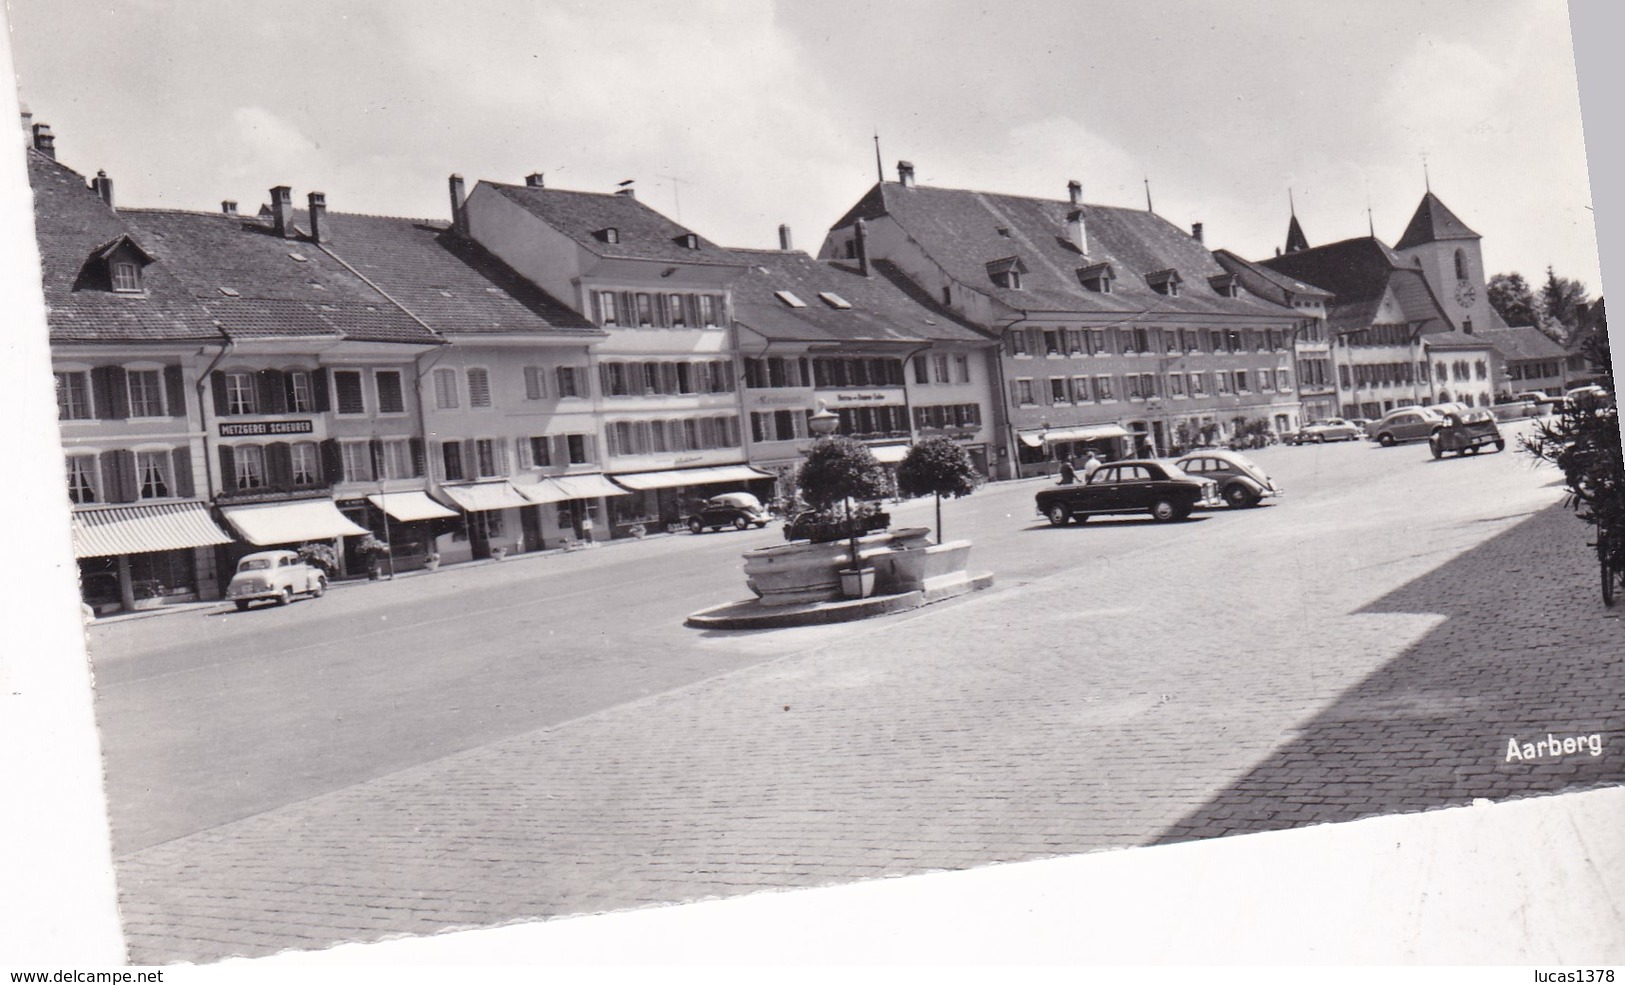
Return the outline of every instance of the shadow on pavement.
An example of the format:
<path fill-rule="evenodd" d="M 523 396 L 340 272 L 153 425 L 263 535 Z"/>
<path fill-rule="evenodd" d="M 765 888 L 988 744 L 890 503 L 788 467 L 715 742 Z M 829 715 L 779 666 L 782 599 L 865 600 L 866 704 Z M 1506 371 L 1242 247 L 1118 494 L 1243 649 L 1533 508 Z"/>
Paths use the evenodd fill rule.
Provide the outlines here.
<path fill-rule="evenodd" d="M 1467 804 L 1478 798 L 1496 800 L 1625 783 L 1625 620 L 1601 602 L 1594 554 L 1586 546 L 1589 530 L 1562 506 L 1553 506 L 1363 608 L 1362 613 L 1420 613 L 1444 615 L 1441 624 L 1306 723 L 1240 780 L 1150 842 L 1158 844 Z M 1591 754 L 1590 736 L 1600 737 L 1601 754 Z M 1581 738 L 1564 753 L 1564 738 Z M 1547 747 L 1558 739 L 1558 755 Z"/>

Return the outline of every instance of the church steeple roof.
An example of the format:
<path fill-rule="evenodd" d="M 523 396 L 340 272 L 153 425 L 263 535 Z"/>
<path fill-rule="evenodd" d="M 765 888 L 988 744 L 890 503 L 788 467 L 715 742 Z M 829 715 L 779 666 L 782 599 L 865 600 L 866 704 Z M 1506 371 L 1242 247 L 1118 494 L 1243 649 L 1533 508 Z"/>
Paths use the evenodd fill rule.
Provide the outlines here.
<path fill-rule="evenodd" d="M 1310 248 L 1305 235 L 1294 213 L 1290 218 L 1284 251 L 1288 254 L 1307 250 Z"/>
<path fill-rule="evenodd" d="M 1482 238 L 1450 211 L 1432 191 L 1427 191 L 1399 241 L 1393 247 L 1400 250 L 1423 244 L 1447 240 L 1481 239 Z"/>

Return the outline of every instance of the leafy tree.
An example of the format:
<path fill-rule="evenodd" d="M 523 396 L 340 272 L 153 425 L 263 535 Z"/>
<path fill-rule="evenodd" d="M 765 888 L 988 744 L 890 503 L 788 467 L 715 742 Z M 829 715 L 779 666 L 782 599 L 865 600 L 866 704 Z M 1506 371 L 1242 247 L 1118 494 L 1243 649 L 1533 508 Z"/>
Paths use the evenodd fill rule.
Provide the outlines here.
<path fill-rule="evenodd" d="M 1621 434 L 1609 346 L 1605 328 L 1583 342 L 1582 351 L 1593 366 L 1609 396 L 1603 399 L 1584 397 L 1568 402 L 1556 421 L 1542 421 L 1521 441 L 1525 451 L 1539 459 L 1555 465 L 1563 472 L 1568 491 L 1568 504 L 1581 520 L 1600 529 L 1625 535 L 1625 470 L 1621 456 Z M 1615 565 L 1625 559 L 1615 557 Z"/>
<path fill-rule="evenodd" d="M 1540 306 L 1550 325 L 1560 333 L 1553 336 L 1561 341 L 1568 339 L 1578 322 L 1578 306 L 1589 301 L 1589 290 L 1583 282 L 1557 276 L 1552 267 L 1548 266 L 1546 282 L 1541 291 Z"/>
<path fill-rule="evenodd" d="M 907 498 L 932 494 L 935 500 L 937 543 L 943 543 L 942 526 L 942 496 L 958 498 L 974 492 L 980 478 L 963 447 L 943 435 L 923 438 L 912 446 L 897 469 L 897 485 L 899 493 Z"/>
<path fill-rule="evenodd" d="M 892 485 L 888 473 L 864 444 L 848 437 L 830 436 L 815 442 L 797 473 L 797 483 L 802 497 L 816 509 L 826 514 L 835 514 L 838 506 L 848 528 L 852 564 L 858 564 L 858 525 L 853 500 L 876 500 L 890 495 Z"/>
<path fill-rule="evenodd" d="M 1536 302 L 1529 286 L 1520 273 L 1514 272 L 1507 274 L 1499 273 L 1492 276 L 1487 283 L 1487 300 L 1508 326 L 1532 326 L 1537 324 Z"/>

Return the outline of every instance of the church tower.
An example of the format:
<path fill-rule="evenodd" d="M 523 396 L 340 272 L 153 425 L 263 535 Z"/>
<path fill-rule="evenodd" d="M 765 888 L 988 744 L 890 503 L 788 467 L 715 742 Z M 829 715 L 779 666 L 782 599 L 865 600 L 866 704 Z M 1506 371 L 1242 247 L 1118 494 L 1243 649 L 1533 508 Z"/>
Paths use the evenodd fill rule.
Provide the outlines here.
<path fill-rule="evenodd" d="M 1486 274 L 1481 255 L 1481 237 L 1449 210 L 1440 199 L 1428 190 L 1394 249 L 1405 261 L 1418 266 L 1455 329 L 1471 334 L 1476 329 L 1500 325 L 1488 301 Z"/>
<path fill-rule="evenodd" d="M 1295 214 L 1295 204 L 1292 200 L 1289 189 L 1289 201 L 1291 216 L 1289 222 L 1284 251 L 1288 254 L 1308 250 L 1310 247 Z"/>

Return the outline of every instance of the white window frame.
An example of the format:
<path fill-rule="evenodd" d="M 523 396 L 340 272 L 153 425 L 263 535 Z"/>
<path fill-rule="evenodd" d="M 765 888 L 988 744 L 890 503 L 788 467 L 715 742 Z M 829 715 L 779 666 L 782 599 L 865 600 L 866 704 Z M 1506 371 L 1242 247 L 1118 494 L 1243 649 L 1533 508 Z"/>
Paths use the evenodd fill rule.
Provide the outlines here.
<path fill-rule="evenodd" d="M 370 440 L 366 439 L 341 439 L 339 443 L 343 481 L 364 483 L 377 481 L 372 457 Z"/>
<path fill-rule="evenodd" d="M 234 470 L 232 489 L 240 491 L 266 488 L 267 484 L 264 450 L 262 445 L 249 443 L 245 444 L 233 445 L 233 456 Z M 244 483 L 250 478 L 258 481 Z"/>
<path fill-rule="evenodd" d="M 299 441 L 290 444 L 290 480 L 295 487 L 306 487 L 318 485 L 321 473 L 320 448 L 315 441 Z M 308 454 L 308 462 L 300 461 Z"/>
<path fill-rule="evenodd" d="M 66 475 L 70 500 L 77 504 L 91 504 L 105 502 L 101 494 L 97 452 L 78 451 L 65 455 Z M 81 483 L 75 480 L 83 480 L 83 488 L 88 495 L 84 498 L 80 498 Z M 82 462 L 85 468 L 79 469 L 74 466 Z"/>
<path fill-rule="evenodd" d="M 442 367 L 434 370 L 433 377 L 436 410 L 454 410 L 460 408 L 460 396 L 456 368 Z"/>
<path fill-rule="evenodd" d="M 251 371 L 229 371 L 225 374 L 226 416 L 250 416 L 258 413 L 257 376 Z M 239 381 L 246 380 L 246 386 L 240 385 Z"/>
<path fill-rule="evenodd" d="M 166 410 L 166 387 L 163 375 L 163 367 L 159 364 L 128 364 L 123 367 L 125 374 L 126 398 L 129 419 L 148 419 L 161 418 L 169 416 Z M 138 413 L 136 374 L 141 374 L 145 378 L 150 375 L 152 384 L 150 389 L 144 385 L 141 389 L 152 399 L 142 402 L 149 405 L 156 403 L 156 412 Z M 146 410 L 151 411 L 152 407 L 147 405 Z"/>
<path fill-rule="evenodd" d="M 410 438 L 388 438 L 382 440 L 382 454 L 384 469 L 384 479 L 394 480 L 415 478 L 415 467 Z"/>
<path fill-rule="evenodd" d="M 139 500 L 175 498 L 176 494 L 174 481 L 172 458 L 172 449 L 166 446 L 162 448 L 135 449 L 133 453 L 135 461 L 137 492 Z M 149 470 L 156 473 L 163 486 L 164 491 L 160 494 L 148 495 L 148 486 Z"/>
<path fill-rule="evenodd" d="M 117 293 L 142 293 L 144 289 L 142 283 L 142 273 L 139 265 L 130 261 L 115 261 L 110 266 L 110 278 L 112 290 Z"/>
<path fill-rule="evenodd" d="M 1095 377 L 1095 395 L 1098 402 L 1104 403 L 1117 401 L 1112 374 L 1102 374 Z"/>
<path fill-rule="evenodd" d="M 89 369 L 59 368 L 54 371 L 57 385 L 59 420 L 65 422 L 95 420 L 95 412 L 90 374 Z M 65 385 L 64 377 L 77 377 L 80 384 L 78 388 L 79 406 L 75 408 L 73 398 L 73 388 Z M 68 410 L 68 417 L 62 414 L 63 410 Z M 63 396 L 66 392 L 68 399 L 64 401 Z M 74 410 L 82 410 L 82 413 L 73 413 Z"/>
<path fill-rule="evenodd" d="M 1014 381 L 1016 388 L 1016 401 L 1018 406 L 1035 406 L 1037 402 L 1032 378 L 1018 378 Z"/>
<path fill-rule="evenodd" d="M 310 370 L 290 370 L 287 374 L 292 398 L 288 409 L 290 413 L 313 413 L 315 409 L 314 390 Z"/>

